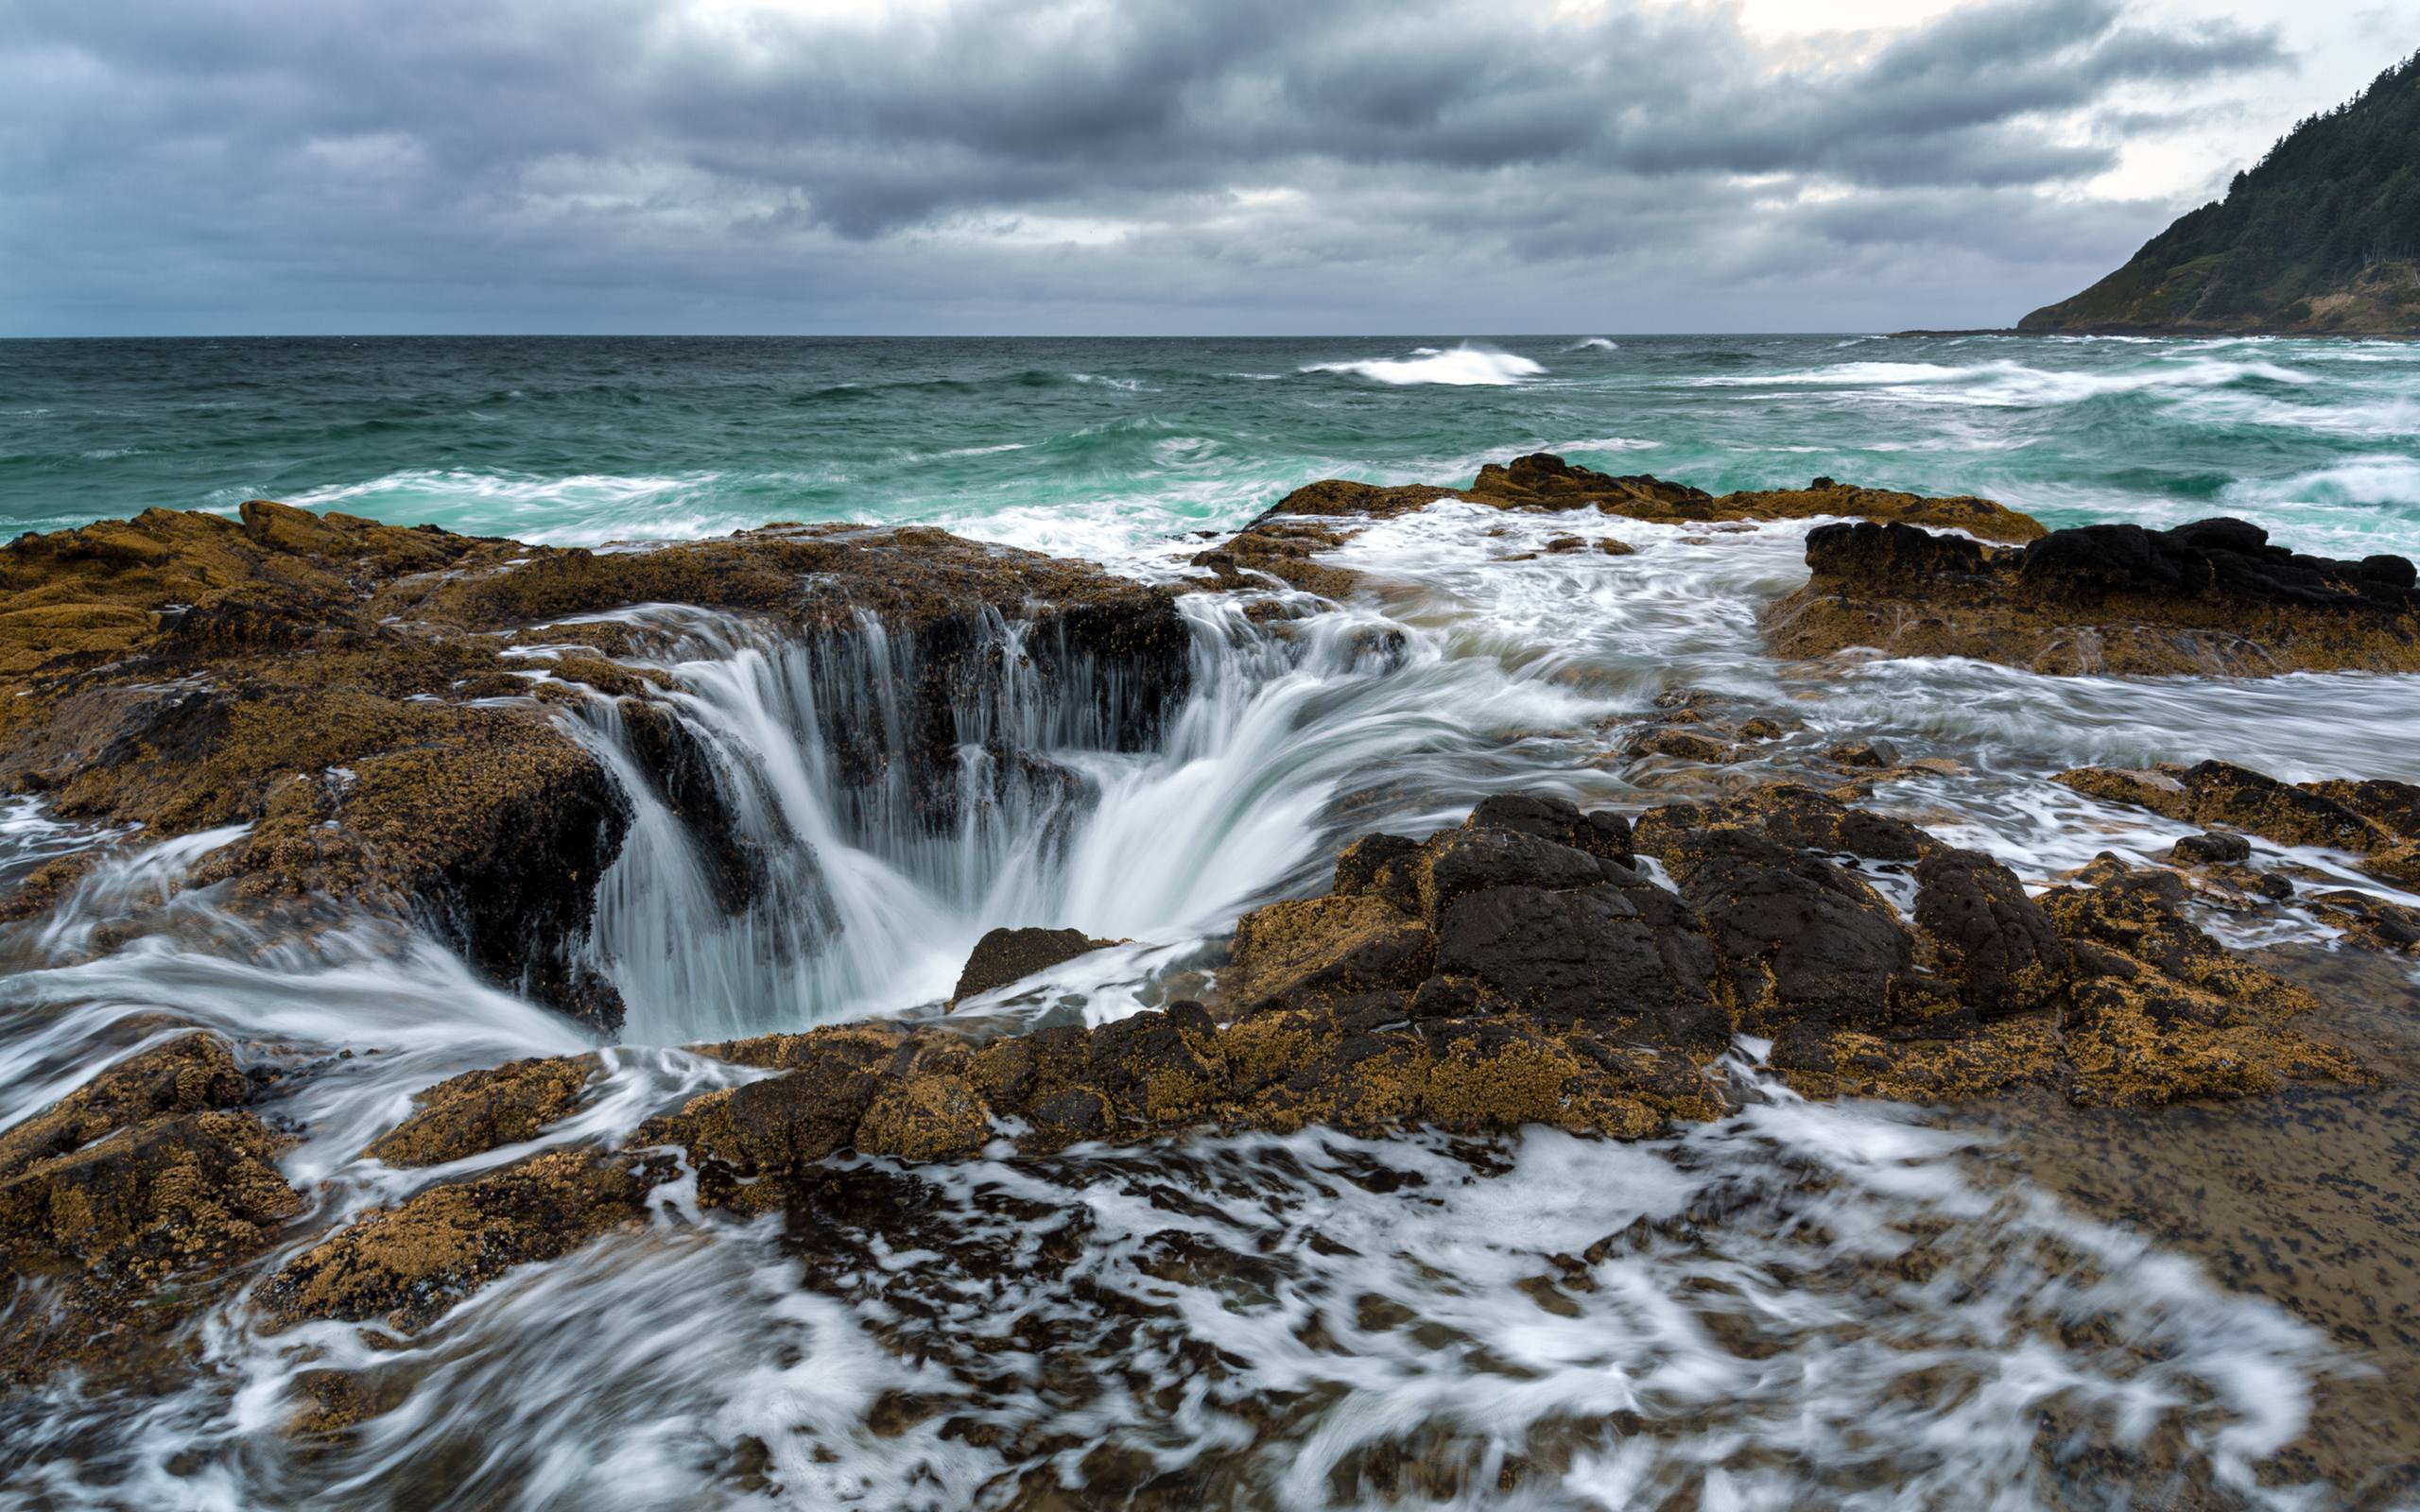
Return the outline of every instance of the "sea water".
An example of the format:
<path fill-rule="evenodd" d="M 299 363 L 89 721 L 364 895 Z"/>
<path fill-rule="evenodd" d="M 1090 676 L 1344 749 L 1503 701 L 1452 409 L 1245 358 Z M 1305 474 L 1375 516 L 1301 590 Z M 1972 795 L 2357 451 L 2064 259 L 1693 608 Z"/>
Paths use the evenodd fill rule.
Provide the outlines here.
<path fill-rule="evenodd" d="M 907 1172 L 881 1160 L 834 1162 L 835 1211 L 751 1226 L 702 1215 L 676 1182 L 649 1226 L 515 1272 L 417 1336 L 344 1323 L 268 1334 L 240 1292 L 196 1326 L 193 1369 L 173 1387 L 124 1398 L 61 1379 L 0 1405 L 0 1496 L 55 1506 L 2038 1506 L 2389 1504 L 2397 1444 L 2383 1436 L 2303 1454 L 2383 1368 L 2360 1340 L 2215 1274 L 2200 1253 L 2088 1203 L 1988 1120 L 1795 1099 L 1743 1040 L 1728 1071 L 1744 1111 L 1663 1142 L 1209 1137 Z M 1754 610 L 1805 580 L 1803 522 L 1720 531 L 1443 505 L 1372 527 L 1334 554 L 1373 586 L 1278 637 L 1222 594 L 1184 597 L 1194 689 L 1150 750 L 1120 752 L 1046 708 L 1003 696 L 997 735 L 1083 778 L 932 835 L 891 796 L 841 793 L 820 744 L 817 703 L 912 671 L 913 645 L 801 646 L 739 619 L 643 609 L 676 705 L 718 762 L 770 882 L 737 918 L 719 911 L 685 833 L 636 778 L 610 700 L 572 705 L 565 723 L 631 789 L 635 816 L 585 948 L 630 1006 L 610 1045 L 475 975 L 438 939 L 380 918 L 279 937 L 181 879 L 233 831 L 164 839 L 76 824 L 22 795 L 0 810 L 0 879 L 84 846 L 111 852 L 55 909 L 0 937 L 0 1124 L 18 1121 L 117 1058 L 197 1023 L 288 1072 L 261 1109 L 298 1136 L 279 1160 L 309 1205 L 263 1272 L 359 1212 L 555 1146 L 614 1142 L 693 1094 L 757 1076 L 682 1046 L 854 1017 L 931 1015 L 977 936 L 1004 922 L 1071 926 L 1126 941 L 971 1006 L 1012 1021 L 1098 1022 L 1201 990 L 1243 909 L 1311 888 L 1353 833 L 1449 824 L 1486 792 L 1538 788 L 1632 812 L 1666 799 L 1672 772 L 1619 755 L 1623 729 L 1685 688 L 1786 714 L 1793 730 L 1744 770 L 1787 776 L 1840 737 L 1882 735 L 1942 766 L 1875 799 L 2048 885 L 2101 851 L 2148 862 L 2187 828 L 2048 782 L 2066 765 L 2225 757 L 2288 777 L 2420 775 L 2420 679 L 2052 679 L 1966 661 L 1782 662 L 1763 653 Z M 1578 335 L 1532 340 L 435 340 L 0 343 L 0 511 L 23 530 L 253 498 L 559 543 L 694 537 L 783 520 L 913 521 L 1171 579 L 1191 554 L 1316 477 L 1451 483 L 1529 450 L 1719 490 L 1841 481 L 1996 498 L 2053 524 L 2243 515 L 2300 550 L 2420 551 L 2420 348 L 2385 343 Z M 589 1105 L 532 1141 L 430 1170 L 397 1171 L 359 1154 L 435 1080 L 479 1065 L 596 1047 L 607 1069 Z M 395 1403 L 334 1442 L 288 1435 L 303 1371 L 358 1370 Z M 2335 931 L 2291 905 L 2254 922 L 2206 919 L 2237 943 L 2329 953 Z M 2258 850 L 2413 905 L 2325 850 Z M 1637 550 L 1538 555 L 1573 528 Z M 2363 990 L 2390 1018 L 2408 971 Z"/>

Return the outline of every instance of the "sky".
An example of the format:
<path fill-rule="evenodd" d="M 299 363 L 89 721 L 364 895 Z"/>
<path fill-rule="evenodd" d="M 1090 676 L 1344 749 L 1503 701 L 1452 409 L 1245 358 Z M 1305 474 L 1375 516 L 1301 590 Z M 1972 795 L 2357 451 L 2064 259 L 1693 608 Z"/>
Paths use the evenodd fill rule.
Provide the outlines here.
<path fill-rule="evenodd" d="M 2003 325 L 2104 275 L 2180 212 L 2209 198 L 2299 117 L 2340 102 L 2420 43 L 2420 0 L 0 0 L 0 335 L 463 333 L 1220 335 L 1876 330 Z"/>

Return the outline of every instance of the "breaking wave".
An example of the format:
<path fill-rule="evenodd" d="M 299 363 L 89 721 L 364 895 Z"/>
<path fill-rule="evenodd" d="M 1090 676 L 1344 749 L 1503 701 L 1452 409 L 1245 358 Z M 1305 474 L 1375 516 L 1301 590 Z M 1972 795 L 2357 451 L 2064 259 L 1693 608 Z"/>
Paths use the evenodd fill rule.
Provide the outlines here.
<path fill-rule="evenodd" d="M 1392 386 L 1434 385 L 1503 387 L 1544 374 L 1548 370 L 1536 360 L 1508 352 L 1464 345 L 1453 349 L 1417 348 L 1409 357 L 1309 364 L 1300 371 L 1351 374 Z"/>

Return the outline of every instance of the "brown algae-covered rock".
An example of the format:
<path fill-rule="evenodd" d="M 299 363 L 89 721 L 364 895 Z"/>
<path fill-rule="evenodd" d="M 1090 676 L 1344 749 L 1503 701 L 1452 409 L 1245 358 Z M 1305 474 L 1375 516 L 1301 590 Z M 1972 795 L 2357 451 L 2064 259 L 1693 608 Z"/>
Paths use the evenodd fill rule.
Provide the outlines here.
<path fill-rule="evenodd" d="M 251 1090 L 218 1036 L 199 1032 L 177 1037 L 128 1058 L 0 1137 L 0 1253 L 17 1275 L 84 1269 L 146 1285 L 194 1263 L 222 1263 L 260 1248 L 280 1222 L 300 1211 L 302 1201 L 270 1162 L 277 1144 L 260 1120 L 241 1108 Z"/>
<path fill-rule="evenodd" d="M 542 1129 L 570 1112 L 602 1067 L 598 1056 L 530 1058 L 466 1073 L 432 1086 L 415 1096 L 416 1113 L 366 1148 L 364 1154 L 396 1166 L 418 1167 L 448 1162 L 534 1138 Z"/>
<path fill-rule="evenodd" d="M 1710 1065 L 1742 1028 L 1773 1036 L 1772 1066 L 1806 1093 L 1948 1101 L 2048 1082 L 2079 1103 L 2148 1105 L 2259 1091 L 2291 1079 L 2360 1080 L 2352 1057 L 2291 1028 L 2315 1000 L 2215 942 L 2185 919 L 2180 879 L 2107 865 L 2034 898 L 1998 863 L 1806 788 L 1778 783 L 1709 804 L 1667 804 L 1628 826 L 1546 795 L 1506 795 L 1434 836 L 1367 835 L 1343 853 L 1330 895 L 1278 902 L 1245 916 L 1215 1007 L 1184 1001 L 1096 1026 L 1061 1025 L 983 1040 L 953 1022 L 849 1024 L 698 1048 L 773 1074 L 700 1096 L 638 1130 L 626 1152 L 562 1151 L 426 1192 L 355 1223 L 288 1263 L 259 1294 L 274 1318 L 376 1318 L 408 1331 L 506 1269 L 644 1218 L 648 1189 L 674 1173 L 666 1147 L 686 1151 L 702 1208 L 800 1214 L 838 1156 L 925 1161 L 967 1160 L 1005 1141 L 1025 1155 L 1212 1128 L 1292 1132 L 1317 1125 L 1372 1137 L 1417 1125 L 1473 1134 L 1539 1125 L 1625 1140 L 1720 1114 L 1731 1105 Z M 487 1091 L 516 1119 L 577 1092 L 585 1058 L 525 1063 L 433 1088 L 424 1113 Z M 1916 901 L 1905 919 L 1841 858 L 1907 874 Z M 1680 887 L 1673 893 L 1623 858 L 1654 855 Z"/>
<path fill-rule="evenodd" d="M 932 778 L 959 760 L 947 711 L 969 685 L 1000 675 L 989 627 L 1003 619 L 1030 623 L 1035 668 L 1068 684 L 1058 696 L 1103 701 L 1099 722 L 1123 747 L 1144 743 L 1189 685 L 1188 637 L 1169 593 L 1081 563 L 964 541 L 927 527 L 773 526 L 711 541 L 596 551 L 533 546 L 250 502 L 235 519 L 169 510 L 13 541 L 0 550 L 0 782 L 43 794 L 60 815 L 140 825 L 153 837 L 241 823 L 250 831 L 200 863 L 199 881 L 234 880 L 241 896 L 267 909 L 333 900 L 417 918 L 449 936 L 482 973 L 606 1031 L 619 1025 L 620 1003 L 572 948 L 589 924 L 596 878 L 621 849 L 629 804 L 596 759 L 561 725 L 555 705 L 595 695 L 617 697 L 649 777 L 693 830 L 729 826 L 669 717 L 655 717 L 659 680 L 597 655 L 629 627 L 593 622 L 547 630 L 533 623 L 665 602 L 734 611 L 808 639 L 856 636 L 869 612 L 923 659 L 895 734 L 919 786 L 956 792 Z M 700 845 L 717 863 L 718 894 L 735 906 L 748 896 L 747 859 L 712 833 Z M 843 782 L 880 781 L 884 771 L 837 737 Z"/>
<path fill-rule="evenodd" d="M 639 1221 L 648 1190 L 668 1173 L 660 1160 L 565 1149 L 474 1179 L 431 1187 L 393 1208 L 363 1216 L 285 1264 L 257 1290 L 256 1298 L 275 1326 L 313 1319 L 378 1320 L 406 1332 L 424 1326 L 459 1299 L 516 1264 L 561 1256 L 610 1228 Z"/>
<path fill-rule="evenodd" d="M 144 1370 L 183 1323 L 222 1291 L 231 1271 L 264 1249 L 303 1203 L 273 1164 L 281 1142 L 244 1105 L 251 1089 L 218 1036 L 196 1031 L 135 1053 L 0 1136 L 0 1376 L 32 1378 L 70 1364 L 95 1381 Z"/>
<path fill-rule="evenodd" d="M 1089 953 L 1118 942 L 1088 937 L 1079 929 L 996 928 L 986 933 L 976 944 L 947 1002 L 953 1007 L 965 999 L 986 993 Z"/>
<path fill-rule="evenodd" d="M 1515 513 L 1543 514 L 1581 510 L 1670 524 L 1799 520 L 1836 517 L 1909 523 L 1962 530 L 1987 541 L 2023 543 L 2046 534 L 2039 522 L 1991 501 L 1968 496 L 1939 498 L 1843 485 L 1823 477 L 1806 490 L 1752 490 L 1720 495 L 1647 475 L 1614 476 L 1569 463 L 1553 454 L 1538 453 L 1483 466 L 1467 490 L 1424 485 L 1384 486 L 1337 479 L 1322 480 L 1295 490 L 1233 537 L 1191 558 L 1220 586 L 1243 586 L 1256 575 L 1329 598 L 1343 597 L 1360 585 L 1357 573 L 1319 559 L 1320 554 L 1344 543 L 1367 523 L 1412 513 L 1443 501 L 1461 501 Z M 1566 534 L 1547 543 L 1548 555 L 1585 548 L 1585 538 Z M 1605 556 L 1630 556 L 1635 547 L 1607 537 L 1597 543 Z M 1532 559 L 1534 552 L 1504 559 Z"/>
<path fill-rule="evenodd" d="M 2323 847 L 2354 852 L 2372 874 L 2405 886 L 2420 886 L 2420 837 L 2411 833 L 2411 804 L 2420 791 L 2403 783 L 2339 779 L 2293 785 L 2232 764 L 2207 760 L 2190 766 L 2168 765 L 2147 770 L 2090 767 L 2061 772 L 2052 780 L 2090 796 L 2152 810 L 2167 817 L 2198 824 L 2228 826 L 2284 845 Z"/>

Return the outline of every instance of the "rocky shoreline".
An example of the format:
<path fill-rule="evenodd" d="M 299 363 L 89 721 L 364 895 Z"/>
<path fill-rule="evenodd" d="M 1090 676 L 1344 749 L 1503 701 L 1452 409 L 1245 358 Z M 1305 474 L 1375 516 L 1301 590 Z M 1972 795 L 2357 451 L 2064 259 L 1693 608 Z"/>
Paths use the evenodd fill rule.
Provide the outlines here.
<path fill-rule="evenodd" d="M 285 1070 L 215 1033 L 162 1022 L 139 1048 L 0 1137 L 0 1259 L 13 1300 L 0 1325 L 0 1366 L 12 1380 L 130 1379 L 178 1367 L 197 1315 L 237 1297 L 269 1332 L 324 1320 L 373 1320 L 408 1336 L 512 1268 L 655 1220 L 672 1191 L 695 1211 L 809 1222 L 838 1160 L 1035 1160 L 1202 1131 L 1493 1134 L 1532 1125 L 1629 1141 L 1726 1116 L 1771 1083 L 1798 1095 L 1948 1103 L 2014 1092 L 2138 1110 L 2377 1078 L 2360 1050 L 2315 1030 L 2324 996 L 2202 928 L 2196 913 L 2304 901 L 2363 952 L 2420 951 L 2420 913 L 2253 858 L 2239 833 L 2344 855 L 2391 886 L 2420 889 L 2420 788 L 2360 776 L 2293 785 L 2233 765 L 2064 773 L 2069 789 L 2208 830 L 2150 868 L 2104 857 L 2036 893 L 1993 858 L 1867 805 L 1877 785 L 1925 774 L 1878 741 L 1836 745 L 1796 781 L 1726 775 L 1780 727 L 1683 702 L 1629 747 L 1703 774 L 1688 796 L 1616 814 L 1542 791 L 1488 795 L 1433 833 L 1364 833 L 1338 856 L 1326 887 L 1244 913 L 1201 993 L 1107 1022 L 1027 1025 L 980 1005 L 1031 973 L 1114 943 L 1068 928 L 987 936 L 941 1015 L 833 1024 L 689 1048 L 734 1073 L 614 1142 L 512 1155 L 589 1105 L 611 1052 L 517 1060 L 441 1081 L 360 1152 L 390 1168 L 459 1172 L 332 1223 L 276 1162 L 290 1135 L 253 1111 Z M 1612 477 L 1540 454 L 1484 470 L 1468 489 L 1311 484 L 1159 584 L 918 527 L 774 526 L 714 541 L 579 552 L 248 503 L 237 519 L 166 511 L 12 542 L 0 557 L 0 782 L 106 833 L 220 837 L 185 876 L 271 935 L 367 913 L 429 930 L 490 981 L 611 1038 L 625 1007 L 579 950 L 633 812 L 574 715 L 616 720 L 647 784 L 711 862 L 716 897 L 735 914 L 763 896 L 766 868 L 731 816 L 741 800 L 682 715 L 676 682 L 644 654 L 698 610 L 818 651 L 835 681 L 817 704 L 837 782 L 908 793 L 916 821 L 941 835 L 1011 788 L 1080 789 L 1005 738 L 1008 707 L 1039 698 L 1105 752 L 1148 747 L 1193 688 L 1182 593 L 1234 593 L 1280 630 L 1368 586 L 1326 555 L 1377 523 L 1441 504 L 1676 525 L 1824 520 L 1806 536 L 1809 581 L 1765 610 L 1763 633 L 1787 658 L 1966 656 L 2053 675 L 2420 671 L 2420 592 L 2404 558 L 2339 562 L 2289 553 L 2241 521 L 2053 531 L 1989 501 L 1814 485 L 1720 497 L 1650 477 Z M 25 930 L 71 899 L 104 851 L 95 847 L 22 874 L 0 907 Z M 335 1383 L 306 1425 L 329 1433 L 379 1409 Z M 873 658 L 898 679 L 883 701 L 844 686 Z"/>

